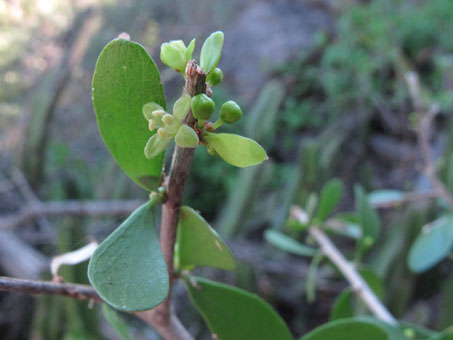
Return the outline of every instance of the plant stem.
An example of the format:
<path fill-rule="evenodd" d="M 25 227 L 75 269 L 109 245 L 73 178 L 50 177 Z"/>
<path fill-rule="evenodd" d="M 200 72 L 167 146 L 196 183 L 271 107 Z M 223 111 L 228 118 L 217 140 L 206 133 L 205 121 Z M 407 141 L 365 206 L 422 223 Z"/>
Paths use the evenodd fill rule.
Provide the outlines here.
<path fill-rule="evenodd" d="M 355 294 L 357 294 L 367 306 L 372 313 L 379 319 L 391 325 L 398 325 L 397 321 L 377 297 L 360 275 L 355 268 L 343 255 L 336 247 L 324 232 L 316 226 L 313 226 L 308 229 L 310 235 L 314 238 L 321 248 L 321 252 L 332 261 L 337 268 L 349 282 Z M 291 210 L 291 215 L 298 220 L 301 218 L 301 209 L 294 206 Z"/>
<path fill-rule="evenodd" d="M 103 301 L 92 287 L 87 285 L 64 283 L 49 281 L 39 281 L 13 278 L 0 276 L 0 291 L 11 291 L 34 295 L 58 295 L 71 297 L 79 300 L 92 299 L 103 303 Z"/>
<path fill-rule="evenodd" d="M 167 179 L 167 199 L 162 208 L 162 216 L 160 238 L 160 243 L 169 274 L 169 294 L 167 298 L 163 303 L 152 310 L 143 312 L 136 313 L 136 315 L 148 323 L 154 326 L 163 337 L 167 340 L 193 339 L 185 329 L 173 313 L 171 309 L 171 294 L 174 276 L 173 270 L 174 250 L 179 213 L 179 209 L 181 205 L 185 184 L 190 170 L 195 148 L 184 148 L 175 146 L 169 175 Z M 186 72 L 186 82 L 184 91 L 192 97 L 206 91 L 206 73 L 193 61 L 187 63 Z M 188 125 L 193 127 L 196 122 L 190 110 L 184 121 Z"/>

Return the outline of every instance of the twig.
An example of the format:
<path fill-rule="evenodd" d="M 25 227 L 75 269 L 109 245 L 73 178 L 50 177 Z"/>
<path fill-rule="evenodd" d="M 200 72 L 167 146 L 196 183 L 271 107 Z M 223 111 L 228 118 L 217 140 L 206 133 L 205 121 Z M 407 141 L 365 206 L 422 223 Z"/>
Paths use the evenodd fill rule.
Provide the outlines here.
<path fill-rule="evenodd" d="M 171 293 L 173 282 L 173 271 L 174 249 L 179 211 L 181 204 L 185 185 L 191 165 L 195 148 L 182 148 L 176 145 L 173 155 L 169 176 L 167 180 L 167 199 L 162 208 L 162 215 L 160 239 L 160 243 L 164 258 L 166 262 L 170 280 L 169 283 L 169 295 L 163 303 L 152 310 L 138 313 L 135 314 L 146 322 L 155 327 L 166 340 L 190 340 L 194 338 L 184 328 L 171 310 Z M 186 82 L 184 91 L 191 96 L 206 92 L 206 72 L 196 64 L 195 61 L 189 61 L 186 67 Z M 185 120 L 185 123 L 190 126 L 194 126 L 195 120 L 190 111 Z"/>
<path fill-rule="evenodd" d="M 453 209 L 453 197 L 444 184 L 437 175 L 435 166 L 431 154 L 429 145 L 429 138 L 428 136 L 432 121 L 439 111 L 438 105 L 434 103 L 430 105 L 429 109 L 424 106 L 421 99 L 421 89 L 419 79 L 417 73 L 413 71 L 410 71 L 405 74 L 405 78 L 409 89 L 413 106 L 417 113 L 418 117 L 417 136 L 422 155 L 423 160 L 425 164 L 424 173 L 431 181 L 438 196 L 443 198 L 447 202 L 451 209 Z"/>
<path fill-rule="evenodd" d="M 69 216 L 84 216 L 88 215 L 92 216 L 121 215 L 129 213 L 138 207 L 142 202 L 138 200 L 99 201 L 67 200 L 68 201 L 46 202 L 39 202 L 29 203 L 26 205 L 15 214 L 5 216 L 0 219 L 0 229 L 12 229 L 30 222 L 36 218 L 42 216 L 58 216 L 62 215 Z"/>
<path fill-rule="evenodd" d="M 87 285 L 54 282 L 48 281 L 38 281 L 6 277 L 0 276 L 0 291 L 10 291 L 35 295 L 59 295 L 74 298 L 81 300 L 92 299 L 103 303 L 103 301 L 92 287 Z"/>
<path fill-rule="evenodd" d="M 321 247 L 321 252 L 333 262 L 338 269 L 350 283 L 355 294 L 357 294 L 377 318 L 391 325 L 397 325 L 397 321 L 380 301 L 360 275 L 358 273 L 355 268 L 342 254 L 335 246 L 324 232 L 316 226 L 309 228 L 309 233 Z M 299 220 L 301 213 L 300 208 L 293 206 L 291 212 L 292 217 Z"/>

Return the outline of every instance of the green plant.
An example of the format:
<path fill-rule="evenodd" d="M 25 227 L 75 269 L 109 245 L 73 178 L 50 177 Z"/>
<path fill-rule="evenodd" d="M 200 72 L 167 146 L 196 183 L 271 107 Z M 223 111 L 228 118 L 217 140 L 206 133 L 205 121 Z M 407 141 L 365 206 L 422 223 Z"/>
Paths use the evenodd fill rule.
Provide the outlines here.
<path fill-rule="evenodd" d="M 181 204 L 185 182 L 189 172 L 195 147 L 204 146 L 209 154 L 216 155 L 234 166 L 246 167 L 258 164 L 267 159 L 266 151 L 252 139 L 233 134 L 216 132 L 223 123 L 233 123 L 241 118 L 242 110 L 234 101 L 228 101 L 222 105 L 220 118 L 215 124 L 208 121 L 214 111 L 215 103 L 211 98 L 212 86 L 221 82 L 222 72 L 217 68 L 223 43 L 223 32 L 215 32 L 208 37 L 202 46 L 200 67 L 192 59 L 195 39 L 186 47 L 182 40 L 162 44 L 161 58 L 164 63 L 183 75 L 186 82 L 183 94 L 174 104 L 172 113 L 167 112 L 165 98 L 158 71 L 153 61 L 139 44 L 123 39 L 114 40 L 106 46 L 99 57 L 93 79 L 93 102 L 100 132 L 113 157 L 128 176 L 144 189 L 151 191 L 150 200 L 137 209 L 128 219 L 100 244 L 90 260 L 88 274 L 91 283 L 103 300 L 118 310 L 132 312 L 155 327 L 165 339 L 190 339 L 191 337 L 177 321 L 170 308 L 171 289 L 174 279 L 182 278 L 186 284 L 191 299 L 206 321 L 210 329 L 220 339 L 292 339 L 290 332 L 282 320 L 265 301 L 254 295 L 233 287 L 194 276 L 190 272 L 198 266 L 209 266 L 224 269 L 234 269 L 235 261 L 227 246 L 196 210 Z M 163 155 L 173 138 L 176 144 L 169 176 L 162 173 Z M 162 219 L 160 225 L 160 248 L 155 226 L 154 208 L 162 202 Z"/>

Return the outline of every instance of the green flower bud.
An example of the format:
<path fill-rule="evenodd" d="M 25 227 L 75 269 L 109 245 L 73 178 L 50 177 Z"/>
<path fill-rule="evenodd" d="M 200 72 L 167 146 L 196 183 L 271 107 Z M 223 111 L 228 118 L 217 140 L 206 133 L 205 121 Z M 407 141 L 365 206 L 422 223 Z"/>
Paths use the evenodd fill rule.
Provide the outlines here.
<path fill-rule="evenodd" d="M 198 144 L 199 143 L 199 139 L 197 133 L 190 127 L 186 125 L 181 125 L 175 137 L 175 144 L 181 147 L 191 148 L 195 148 Z"/>
<path fill-rule="evenodd" d="M 162 138 L 167 138 L 168 136 L 167 131 L 163 128 L 159 128 L 157 132 L 158 135 Z"/>
<path fill-rule="evenodd" d="M 159 110 L 163 110 L 163 108 L 161 106 L 154 102 L 149 102 L 144 105 L 142 110 L 144 115 L 145 119 L 150 120 L 153 118 L 152 113 L 154 111 Z"/>
<path fill-rule="evenodd" d="M 190 109 L 191 99 L 190 95 L 186 94 L 183 94 L 175 103 L 173 107 L 173 114 L 175 118 L 179 121 L 181 121 L 185 118 L 187 114 Z"/>
<path fill-rule="evenodd" d="M 219 84 L 223 81 L 223 73 L 221 69 L 219 68 L 215 68 L 207 77 L 207 81 L 211 86 L 215 86 Z"/>
<path fill-rule="evenodd" d="M 220 115 L 220 119 L 225 122 L 230 124 L 235 122 L 239 120 L 242 116 L 242 111 L 240 107 L 236 102 L 232 101 L 227 101 L 221 106 Z"/>
<path fill-rule="evenodd" d="M 173 115 L 166 113 L 168 114 L 166 114 L 162 117 L 162 121 L 167 125 L 170 125 L 174 123 L 174 119 Z"/>
<path fill-rule="evenodd" d="M 192 98 L 191 102 L 191 106 L 192 112 L 194 117 L 201 120 L 207 120 L 211 117 L 212 113 L 215 111 L 215 104 L 213 100 L 205 94 L 199 94 Z"/>
<path fill-rule="evenodd" d="M 178 40 L 167 42 L 162 44 L 161 47 L 160 57 L 163 63 L 179 72 L 184 74 L 186 65 L 187 62 L 192 59 L 192 55 L 195 45 L 195 39 L 193 39 L 187 48 L 182 40 Z"/>
<path fill-rule="evenodd" d="M 159 118 L 163 117 L 164 113 L 165 115 L 166 113 L 164 110 L 160 109 L 161 110 L 156 110 L 152 112 L 152 117 Z"/>

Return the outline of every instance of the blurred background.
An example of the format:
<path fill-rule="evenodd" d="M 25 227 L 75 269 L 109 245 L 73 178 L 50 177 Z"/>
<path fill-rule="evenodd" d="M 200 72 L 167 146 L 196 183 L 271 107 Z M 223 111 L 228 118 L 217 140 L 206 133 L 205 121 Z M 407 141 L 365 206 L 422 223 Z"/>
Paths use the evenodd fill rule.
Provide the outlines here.
<path fill-rule="evenodd" d="M 36 202 L 76 201 L 145 200 L 148 194 L 128 179 L 116 165 L 99 137 L 91 101 L 91 78 L 100 50 L 123 31 L 146 48 L 160 68 L 168 103 L 172 105 L 184 86 L 182 78 L 159 61 L 160 44 L 168 40 L 197 38 L 196 60 L 203 40 L 214 30 L 224 30 L 225 41 L 220 64 L 226 79 L 214 92 L 215 101 L 238 100 L 246 116 L 239 124 L 221 129 L 246 135 L 259 141 L 266 148 L 271 160 L 250 169 L 236 169 L 198 147 L 184 200 L 200 212 L 224 237 L 239 261 L 238 270 L 228 273 L 203 268 L 203 275 L 236 285 L 266 298 L 279 312 L 297 336 L 328 320 L 332 305 L 347 283 L 328 266 L 318 269 L 315 298 L 306 296 L 310 259 L 289 255 L 269 245 L 262 236 L 267 229 L 284 230 L 291 204 L 305 205 L 327 180 L 337 176 L 346 185 L 338 212 L 354 210 L 353 185 L 359 183 L 367 190 L 392 189 L 413 192 L 429 192 L 431 183 L 422 175 L 421 155 L 416 136 L 416 118 L 405 76 L 409 70 L 417 72 L 420 82 L 420 99 L 425 103 L 436 103 L 440 110 L 432 126 L 430 147 L 441 177 L 453 189 L 452 169 L 453 129 L 451 122 L 453 95 L 453 2 L 449 0 L 267 0 L 122 1 L 114 0 L 0 0 L 0 275 L 34 279 L 50 279 L 49 260 L 56 255 L 82 247 L 92 240 L 102 241 L 127 215 L 113 212 L 111 216 L 51 216 L 29 219 L 16 226 L 6 223 Z M 408 249 L 425 222 L 436 216 L 438 206 L 428 199 L 379 211 L 383 229 L 377 245 L 363 259 L 378 275 L 385 286 L 385 302 L 397 317 L 439 330 L 453 323 L 453 261 L 447 260 L 419 276 L 408 271 L 406 261 Z M 89 309 L 86 302 L 54 297 L 33 298 L 25 295 L 0 292 L 0 339 L 119 339 L 96 305 Z M 196 339 L 209 339 L 209 334 L 196 311 L 190 305 L 182 287 L 176 287 L 177 312 Z M 86 263 L 62 268 L 59 273 L 68 282 L 87 283 Z M 136 339 L 158 339 L 153 330 L 134 318 L 124 315 Z M 338 239 L 343 250 L 354 252 L 354 242 L 347 239 Z M 305 241 L 305 233 L 292 233 L 297 240 Z"/>

